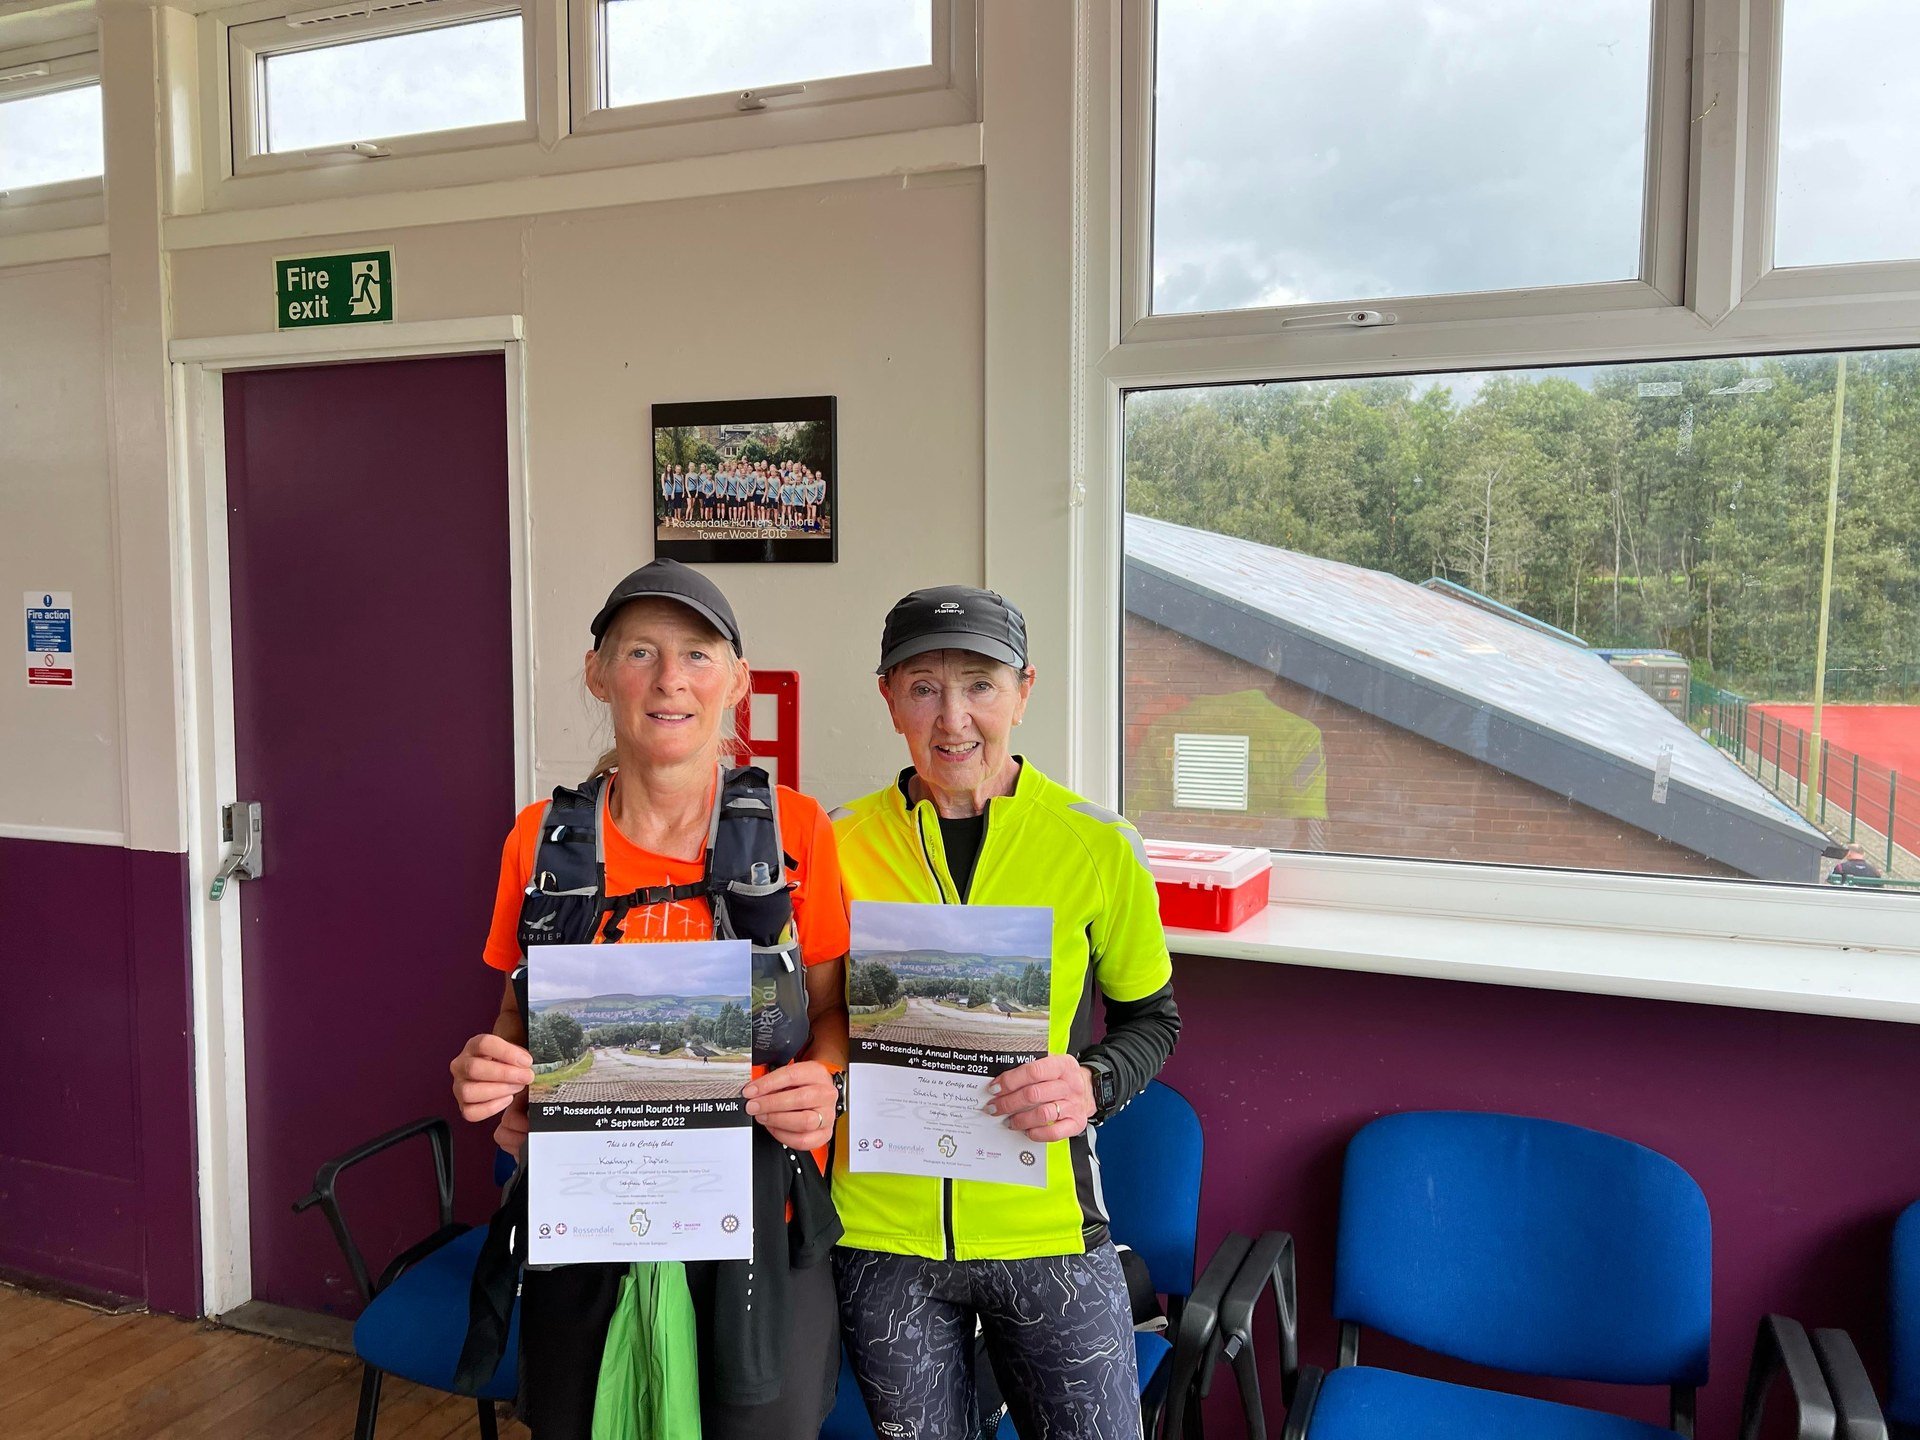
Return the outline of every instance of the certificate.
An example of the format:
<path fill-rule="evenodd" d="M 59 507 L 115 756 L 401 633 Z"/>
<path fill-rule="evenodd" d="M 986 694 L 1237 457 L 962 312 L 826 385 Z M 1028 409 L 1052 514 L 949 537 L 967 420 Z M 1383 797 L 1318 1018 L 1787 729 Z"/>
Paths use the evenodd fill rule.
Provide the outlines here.
<path fill-rule="evenodd" d="M 740 1092 L 751 1076 L 750 947 L 745 941 L 538 946 L 527 955 L 528 1036 L 537 1074 L 529 1092 L 529 1264 L 542 1266 L 571 1263 L 750 1258 L 752 1235 L 751 1124 Z"/>
<path fill-rule="evenodd" d="M 992 1077 L 1048 1053 L 1053 912 L 1043 907 L 904 905 L 860 901 L 852 904 L 849 982 L 849 1168 L 856 1172 L 882 1172 L 1044 1186 L 1049 1146 L 1035 1143 L 983 1111 Z"/>

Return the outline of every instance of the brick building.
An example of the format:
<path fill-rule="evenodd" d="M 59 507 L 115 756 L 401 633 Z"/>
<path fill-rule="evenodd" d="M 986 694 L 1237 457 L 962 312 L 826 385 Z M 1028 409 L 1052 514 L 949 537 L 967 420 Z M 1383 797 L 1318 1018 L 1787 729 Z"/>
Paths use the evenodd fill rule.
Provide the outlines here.
<path fill-rule="evenodd" d="M 1816 880 L 1828 839 L 1604 661 L 1564 640 L 1390 575 L 1130 515 L 1127 524 L 1125 810 L 1149 836 L 1196 834 L 1282 848 L 1453 860 L 1780 880 Z"/>

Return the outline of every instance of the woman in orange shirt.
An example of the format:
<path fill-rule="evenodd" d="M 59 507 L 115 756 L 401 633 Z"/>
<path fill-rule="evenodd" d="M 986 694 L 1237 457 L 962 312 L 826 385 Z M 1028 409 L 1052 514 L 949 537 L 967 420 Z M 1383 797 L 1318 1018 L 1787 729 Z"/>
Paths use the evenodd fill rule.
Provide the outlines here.
<path fill-rule="evenodd" d="M 731 715 L 750 687 L 739 627 L 725 596 L 707 578 L 671 560 L 658 560 L 622 580 L 595 618 L 584 671 L 588 689 L 608 706 L 615 739 L 601 820 L 607 896 L 699 882 Z M 838 1367 L 838 1325 L 829 1254 L 839 1229 L 829 1204 L 764 1206 L 756 1199 L 753 1261 L 690 1263 L 705 1440 L 812 1440 L 832 1403 Z M 832 829 L 818 802 L 779 786 L 779 825 L 805 973 L 807 1024 L 770 1026 L 755 1016 L 755 1077 L 744 1091 L 756 1122 L 755 1168 L 811 1165 L 807 1185 L 823 1184 L 825 1147 L 831 1137 L 847 1050 L 843 968 L 849 936 Z M 581 1264 L 526 1272 L 521 1301 L 523 1389 L 535 1440 L 587 1440 L 605 1334 L 624 1266 Z M 451 1066 L 460 1113 L 471 1122 L 499 1116 L 495 1141 L 518 1156 L 527 1137 L 526 1088 L 533 1078 L 524 1022 L 509 981 L 492 1032 L 472 1037 Z M 524 809 L 506 843 L 485 959 L 508 973 L 523 962 L 516 926 L 535 860 L 544 802 Z M 713 914 L 703 897 L 635 907 L 625 913 L 619 939 L 628 942 L 713 939 Z"/>

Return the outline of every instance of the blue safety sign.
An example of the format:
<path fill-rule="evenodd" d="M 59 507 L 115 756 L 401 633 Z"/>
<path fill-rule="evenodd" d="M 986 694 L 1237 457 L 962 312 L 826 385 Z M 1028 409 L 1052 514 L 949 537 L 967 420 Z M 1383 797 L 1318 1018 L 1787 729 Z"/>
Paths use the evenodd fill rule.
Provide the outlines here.
<path fill-rule="evenodd" d="M 26 634 L 26 666 L 28 686 L 72 687 L 74 682 L 73 604 L 71 592 L 27 591 L 24 595 Z"/>

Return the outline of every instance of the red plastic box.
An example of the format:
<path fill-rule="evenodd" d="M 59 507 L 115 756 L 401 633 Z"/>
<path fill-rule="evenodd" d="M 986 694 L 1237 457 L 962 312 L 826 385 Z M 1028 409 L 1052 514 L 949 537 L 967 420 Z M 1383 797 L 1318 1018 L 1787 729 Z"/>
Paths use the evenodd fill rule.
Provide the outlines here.
<path fill-rule="evenodd" d="M 1155 879 L 1162 919 L 1165 926 L 1216 931 L 1234 930 L 1269 902 L 1272 857 L 1268 850 L 1179 842 L 1146 840 L 1149 868 Z"/>

